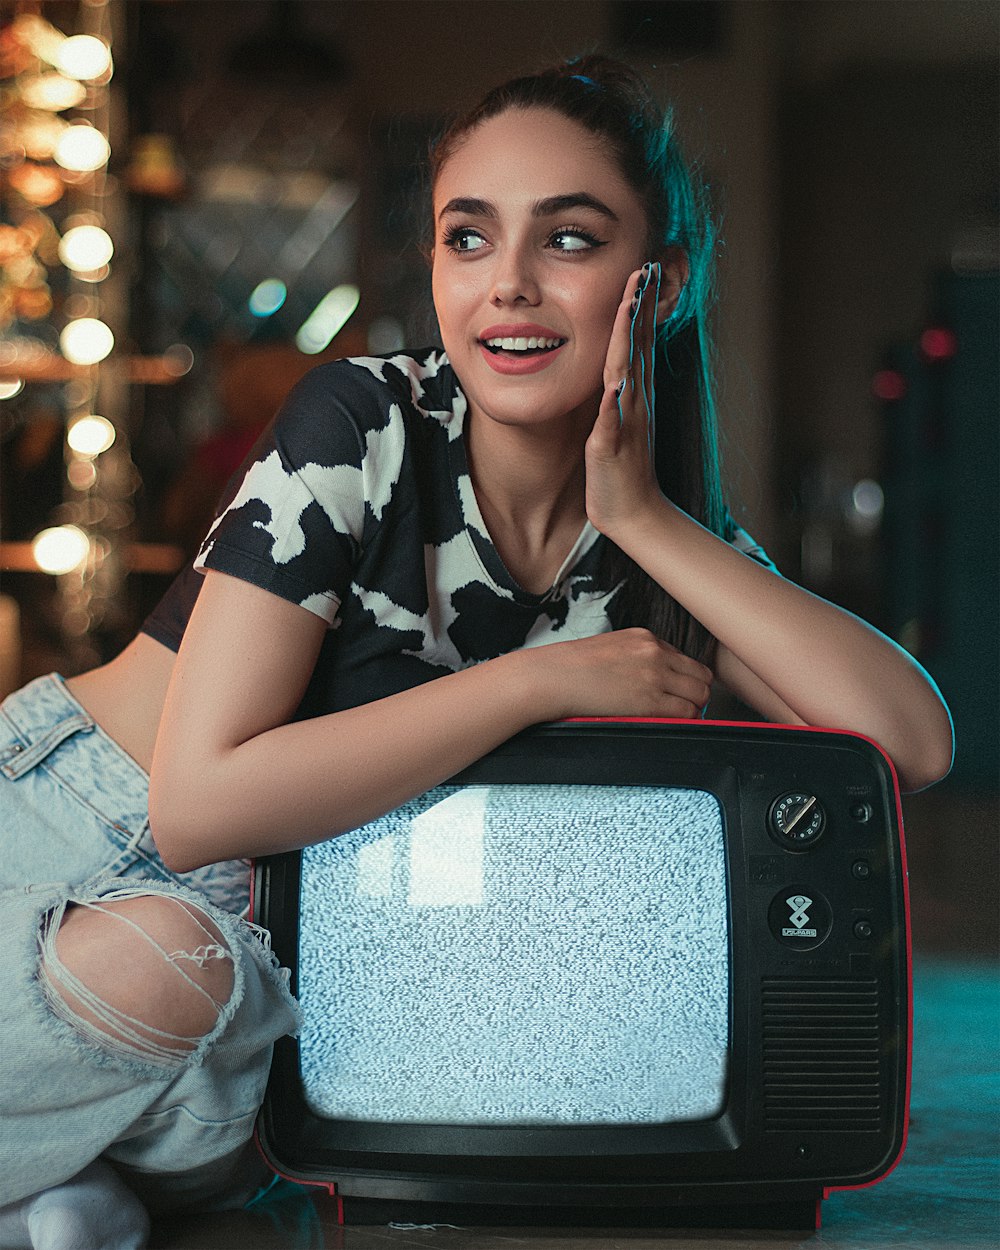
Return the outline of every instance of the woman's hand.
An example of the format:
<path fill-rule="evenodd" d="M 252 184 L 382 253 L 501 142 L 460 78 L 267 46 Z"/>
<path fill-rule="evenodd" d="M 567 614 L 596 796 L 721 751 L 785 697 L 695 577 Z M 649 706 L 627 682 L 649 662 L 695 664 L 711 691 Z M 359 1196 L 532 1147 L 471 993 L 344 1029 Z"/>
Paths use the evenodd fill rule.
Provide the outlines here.
<path fill-rule="evenodd" d="M 615 318 L 604 370 L 604 391 L 595 423 L 585 448 L 587 515 L 593 525 L 612 540 L 623 526 L 661 498 L 653 461 L 655 395 L 654 390 L 654 350 L 662 268 L 659 263 L 650 263 L 632 274 Z"/>
<path fill-rule="evenodd" d="M 549 644 L 520 653 L 536 661 L 537 669 L 531 678 L 552 702 L 547 720 L 578 716 L 645 716 L 692 719 L 700 717 L 712 691 L 713 672 L 643 628 L 629 628 L 578 640 Z"/>

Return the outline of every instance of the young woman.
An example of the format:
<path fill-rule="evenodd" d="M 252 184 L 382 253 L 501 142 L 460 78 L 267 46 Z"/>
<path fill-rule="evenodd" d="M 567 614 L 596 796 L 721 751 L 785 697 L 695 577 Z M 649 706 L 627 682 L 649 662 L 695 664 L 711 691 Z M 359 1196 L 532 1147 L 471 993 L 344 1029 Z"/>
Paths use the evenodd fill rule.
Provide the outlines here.
<path fill-rule="evenodd" d="M 297 387 L 226 498 L 196 563 L 118 660 L 69 682 L 47 677 L 11 697 L 2 716 L 5 917 L 16 951 L 2 971 L 6 1055 L 17 1059 L 4 1084 L 0 1156 L 0 1244 L 56 1245 L 54 1229 L 86 1221 L 86 1199 L 122 1182 L 154 1204 L 236 1205 L 254 1184 L 246 1150 L 275 1038 L 295 1027 L 295 1007 L 259 935 L 237 917 L 246 901 L 246 859 L 332 837 L 434 786 L 529 724 L 576 715 L 700 716 L 717 681 L 773 721 L 851 728 L 879 740 L 910 790 L 929 785 L 949 769 L 952 742 L 949 714 L 928 676 L 900 649 L 860 620 L 782 579 L 725 513 L 718 484 L 705 320 L 713 240 L 668 126 L 631 70 L 591 57 L 499 88 L 447 132 L 434 154 L 433 289 L 444 349 L 343 361 L 317 369 Z M 139 1246 L 145 1233 L 142 1209 L 117 1188 L 121 1227 L 93 1245 Z"/>

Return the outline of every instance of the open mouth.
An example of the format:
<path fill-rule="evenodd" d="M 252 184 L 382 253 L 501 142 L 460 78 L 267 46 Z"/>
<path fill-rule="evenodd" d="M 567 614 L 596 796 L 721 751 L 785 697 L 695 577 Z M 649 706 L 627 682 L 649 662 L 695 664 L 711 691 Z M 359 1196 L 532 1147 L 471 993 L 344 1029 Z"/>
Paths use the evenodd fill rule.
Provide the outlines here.
<path fill-rule="evenodd" d="M 555 350 L 567 341 L 561 337 L 545 338 L 532 336 L 530 337 L 495 337 L 479 340 L 481 345 L 492 354 L 506 353 L 514 356 L 523 357 L 540 356 Z"/>

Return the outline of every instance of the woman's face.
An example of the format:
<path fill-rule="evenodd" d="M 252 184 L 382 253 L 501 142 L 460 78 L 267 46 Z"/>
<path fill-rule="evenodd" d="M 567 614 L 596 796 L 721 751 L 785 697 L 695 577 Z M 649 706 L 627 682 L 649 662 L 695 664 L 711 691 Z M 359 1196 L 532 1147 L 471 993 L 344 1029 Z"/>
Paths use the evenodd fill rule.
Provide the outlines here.
<path fill-rule="evenodd" d="M 647 219 L 641 200 L 624 178 L 604 144 L 585 127 L 550 109 L 510 110 L 484 122 L 467 135 L 439 172 L 434 195 L 433 295 L 444 346 L 474 413 L 507 424 L 535 426 L 572 415 L 590 430 L 603 388 L 603 368 L 613 323 L 628 278 L 646 259 Z"/>

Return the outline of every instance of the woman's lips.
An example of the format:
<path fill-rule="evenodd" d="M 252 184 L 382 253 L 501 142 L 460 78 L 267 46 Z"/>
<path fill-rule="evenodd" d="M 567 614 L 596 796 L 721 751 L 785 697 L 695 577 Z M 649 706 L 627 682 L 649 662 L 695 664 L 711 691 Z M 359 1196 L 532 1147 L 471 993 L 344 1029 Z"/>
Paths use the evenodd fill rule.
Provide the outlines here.
<path fill-rule="evenodd" d="M 478 346 L 488 365 L 496 372 L 511 375 L 534 373 L 549 366 L 567 341 L 552 329 L 533 323 L 501 324 L 490 326 L 479 335 Z"/>
<path fill-rule="evenodd" d="M 511 352 L 513 351 L 490 350 L 481 341 L 478 345 L 482 356 L 491 369 L 500 374 L 511 375 L 530 374 L 544 369 L 554 362 L 565 342 L 557 347 L 540 351 Z"/>

